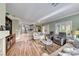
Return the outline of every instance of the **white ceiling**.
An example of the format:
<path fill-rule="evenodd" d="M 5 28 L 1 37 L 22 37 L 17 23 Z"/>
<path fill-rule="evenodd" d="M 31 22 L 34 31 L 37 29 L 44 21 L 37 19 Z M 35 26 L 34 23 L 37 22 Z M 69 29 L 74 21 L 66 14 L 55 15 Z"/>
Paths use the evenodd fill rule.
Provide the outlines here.
<path fill-rule="evenodd" d="M 17 17 L 21 18 L 21 22 L 26 23 L 24 24 L 38 23 L 45 23 L 57 20 L 63 17 L 69 16 L 75 14 L 73 13 L 78 13 L 79 11 L 79 4 L 75 4 L 61 3 L 59 4 L 55 7 L 52 6 L 51 3 L 10 3 L 6 4 L 6 10 L 11 14 L 16 16 Z"/>

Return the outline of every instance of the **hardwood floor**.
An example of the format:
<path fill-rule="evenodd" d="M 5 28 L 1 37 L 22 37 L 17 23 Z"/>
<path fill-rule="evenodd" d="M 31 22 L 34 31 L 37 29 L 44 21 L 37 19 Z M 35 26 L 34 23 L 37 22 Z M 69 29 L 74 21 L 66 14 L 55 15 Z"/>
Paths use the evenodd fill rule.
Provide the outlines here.
<path fill-rule="evenodd" d="M 44 46 L 43 48 L 42 44 L 39 43 L 39 42 L 31 40 L 30 36 L 27 34 L 22 34 L 20 38 L 20 41 L 16 42 L 9 51 L 8 50 L 7 56 L 39 56 L 43 54 L 44 53 L 48 53 L 49 54 L 55 51 L 59 48 L 60 48 L 60 46 L 56 44 L 53 43 L 53 44 L 52 48 L 50 45 L 48 49 L 49 53 L 45 50 L 44 51 Z"/>

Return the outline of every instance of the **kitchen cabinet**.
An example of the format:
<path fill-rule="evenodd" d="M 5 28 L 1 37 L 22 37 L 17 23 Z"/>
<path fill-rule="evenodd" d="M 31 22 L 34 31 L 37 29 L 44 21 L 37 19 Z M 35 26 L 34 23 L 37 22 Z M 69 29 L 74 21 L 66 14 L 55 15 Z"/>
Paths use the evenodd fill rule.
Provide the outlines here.
<path fill-rule="evenodd" d="M 0 31 L 0 56 L 5 56 L 6 54 L 6 41 L 5 37 L 9 35 L 9 31 Z"/>
<path fill-rule="evenodd" d="M 15 42 L 15 34 L 13 34 L 6 37 L 6 55 L 8 51 L 14 44 Z"/>

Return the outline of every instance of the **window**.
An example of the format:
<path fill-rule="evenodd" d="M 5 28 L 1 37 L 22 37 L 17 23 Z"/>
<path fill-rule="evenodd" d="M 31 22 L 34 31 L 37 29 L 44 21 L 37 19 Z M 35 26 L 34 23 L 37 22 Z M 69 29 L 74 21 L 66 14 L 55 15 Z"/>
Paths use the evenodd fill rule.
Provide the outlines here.
<path fill-rule="evenodd" d="M 58 34 L 60 32 L 66 32 L 66 34 L 71 33 L 72 27 L 72 21 L 65 21 L 67 22 L 56 23 L 55 28 L 55 34 Z"/>
<path fill-rule="evenodd" d="M 49 25 L 44 25 L 42 28 L 42 32 L 46 34 L 49 34 Z"/>

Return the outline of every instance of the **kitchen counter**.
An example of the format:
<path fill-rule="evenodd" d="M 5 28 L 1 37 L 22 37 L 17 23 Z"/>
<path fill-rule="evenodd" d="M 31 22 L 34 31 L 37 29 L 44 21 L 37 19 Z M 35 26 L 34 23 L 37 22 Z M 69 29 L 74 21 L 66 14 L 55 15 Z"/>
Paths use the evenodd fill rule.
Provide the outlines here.
<path fill-rule="evenodd" d="M 0 39 L 1 39 L 9 35 L 9 31 L 0 31 Z"/>
<path fill-rule="evenodd" d="M 5 37 L 9 35 L 9 31 L 0 31 L 0 56 L 3 56 L 7 54 L 5 54 L 6 52 L 6 42 Z"/>

